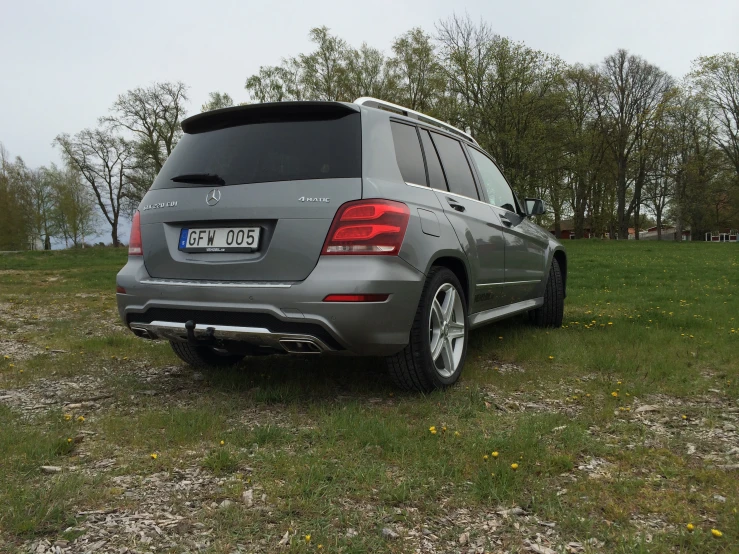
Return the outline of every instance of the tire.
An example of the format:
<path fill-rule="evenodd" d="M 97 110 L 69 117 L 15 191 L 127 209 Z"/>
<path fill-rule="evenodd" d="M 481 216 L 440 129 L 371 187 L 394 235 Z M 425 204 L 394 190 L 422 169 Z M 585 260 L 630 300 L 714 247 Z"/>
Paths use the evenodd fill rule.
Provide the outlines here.
<path fill-rule="evenodd" d="M 234 354 L 223 354 L 207 346 L 193 345 L 187 342 L 170 341 L 170 345 L 174 353 L 183 361 L 193 367 L 201 369 L 225 367 L 233 366 L 239 363 L 245 356 Z"/>
<path fill-rule="evenodd" d="M 564 286 L 558 261 L 553 258 L 544 294 L 544 304 L 539 308 L 529 311 L 529 319 L 532 324 L 541 327 L 561 327 L 563 322 L 564 302 Z"/>
<path fill-rule="evenodd" d="M 467 305 L 461 284 L 455 274 L 449 269 L 442 267 L 434 267 L 429 273 L 425 283 L 410 333 L 408 345 L 400 352 L 385 359 L 391 377 L 398 387 L 411 391 L 428 392 L 450 386 L 457 381 L 464 365 L 468 342 Z"/>

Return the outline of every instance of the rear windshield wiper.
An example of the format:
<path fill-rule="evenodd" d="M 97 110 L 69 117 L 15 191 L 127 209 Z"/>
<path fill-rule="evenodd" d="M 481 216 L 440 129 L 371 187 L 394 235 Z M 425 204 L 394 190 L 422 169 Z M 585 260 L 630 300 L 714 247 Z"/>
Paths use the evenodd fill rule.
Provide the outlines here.
<path fill-rule="evenodd" d="M 194 173 L 190 174 L 183 174 L 172 177 L 170 181 L 183 183 L 204 184 L 224 185 L 225 181 L 217 174 L 199 173 Z"/>

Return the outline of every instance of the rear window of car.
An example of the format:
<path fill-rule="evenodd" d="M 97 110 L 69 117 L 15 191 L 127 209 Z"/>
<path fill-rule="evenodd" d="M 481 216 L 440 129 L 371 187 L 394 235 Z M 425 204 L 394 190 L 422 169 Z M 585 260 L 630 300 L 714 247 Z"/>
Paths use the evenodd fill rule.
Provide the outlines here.
<path fill-rule="evenodd" d="M 416 128 L 412 126 L 392 121 L 390 123 L 392 132 L 397 162 L 404 181 L 411 183 L 425 186 L 427 184 L 426 173 L 423 157 Z"/>
<path fill-rule="evenodd" d="M 152 185 L 152 189 L 210 186 L 214 184 L 172 182 L 171 178 L 182 175 L 201 174 L 217 175 L 228 185 L 283 181 L 361 177 L 361 138 L 360 115 L 356 113 L 318 120 L 275 121 L 239 125 L 200 133 L 183 135 Z"/>
<path fill-rule="evenodd" d="M 437 133 L 431 132 L 432 136 L 442 162 L 448 185 L 451 192 L 475 199 L 479 199 L 473 176 L 460 142 Z"/>

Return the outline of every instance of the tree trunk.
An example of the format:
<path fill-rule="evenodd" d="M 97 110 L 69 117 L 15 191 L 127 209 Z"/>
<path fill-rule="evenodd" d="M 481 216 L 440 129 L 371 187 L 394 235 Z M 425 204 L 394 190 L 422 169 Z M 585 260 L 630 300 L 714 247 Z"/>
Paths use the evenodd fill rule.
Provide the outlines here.
<path fill-rule="evenodd" d="M 656 213 L 657 236 L 657 240 L 660 241 L 662 240 L 662 217 L 661 210 L 657 210 Z"/>
<path fill-rule="evenodd" d="M 617 217 L 618 239 L 623 240 L 624 238 L 628 239 L 628 221 L 626 217 L 626 208 L 627 166 L 625 157 L 618 160 L 617 196 Z"/>

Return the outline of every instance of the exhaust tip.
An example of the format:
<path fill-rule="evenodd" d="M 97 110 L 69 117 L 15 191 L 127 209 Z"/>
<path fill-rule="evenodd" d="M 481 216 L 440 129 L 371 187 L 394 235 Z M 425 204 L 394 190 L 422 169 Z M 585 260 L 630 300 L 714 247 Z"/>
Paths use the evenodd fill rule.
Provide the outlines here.
<path fill-rule="evenodd" d="M 308 340 L 281 340 L 280 343 L 283 348 L 289 353 L 296 354 L 316 354 L 321 353 L 321 349 L 315 342 Z"/>
<path fill-rule="evenodd" d="M 131 326 L 130 329 L 137 337 L 152 340 L 154 340 L 158 337 L 149 331 L 149 330 L 138 327 Z"/>

